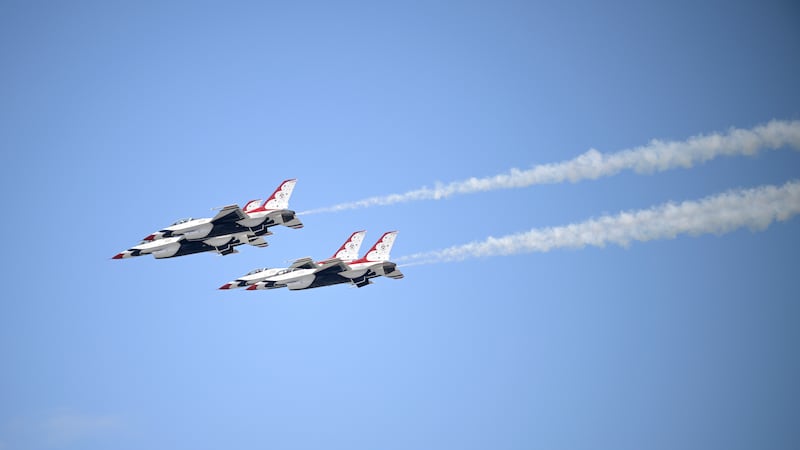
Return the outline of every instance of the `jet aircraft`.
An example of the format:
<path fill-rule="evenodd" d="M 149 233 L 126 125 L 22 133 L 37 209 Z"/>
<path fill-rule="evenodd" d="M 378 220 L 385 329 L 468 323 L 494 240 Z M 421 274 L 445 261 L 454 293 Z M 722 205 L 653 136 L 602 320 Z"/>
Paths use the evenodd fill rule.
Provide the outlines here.
<path fill-rule="evenodd" d="M 263 205 L 259 205 L 260 200 L 250 200 L 243 210 L 237 205 L 229 205 L 224 207 L 212 218 L 192 219 L 182 219 L 163 229 L 149 235 L 138 245 L 117 254 L 112 259 L 121 259 L 150 254 L 158 259 L 210 251 L 225 255 L 237 252 L 236 246 L 247 244 L 265 248 L 268 244 L 262 236 L 273 234 L 268 229 L 279 224 L 295 229 L 303 228 L 303 224 L 296 216 L 295 212 L 288 209 L 288 203 L 296 183 L 295 179 L 283 181 Z"/>
<path fill-rule="evenodd" d="M 230 205 L 222 208 L 214 218 L 189 219 L 182 219 L 163 229 L 151 234 L 144 238 L 146 242 L 185 234 L 187 240 L 195 240 L 239 233 L 247 231 L 257 235 L 270 234 L 266 233 L 257 234 L 257 232 L 279 224 L 296 229 L 304 227 L 293 211 L 288 209 L 289 201 L 296 183 L 296 179 L 290 179 L 282 182 L 264 204 L 259 206 L 260 200 L 252 200 L 247 203 L 242 211 L 237 205 Z"/>
<path fill-rule="evenodd" d="M 257 268 L 238 278 L 221 286 L 219 289 L 224 290 L 254 285 L 259 282 L 275 276 L 290 272 L 294 268 Z M 358 258 L 358 253 L 366 233 L 364 230 L 352 233 L 350 237 L 339 248 L 330 259 L 315 263 L 318 267 L 322 268 L 326 262 L 337 260 L 344 262 L 349 262 Z M 308 263 L 308 259 L 300 259 L 304 264 Z"/>
<path fill-rule="evenodd" d="M 274 275 L 249 286 L 247 290 L 273 289 L 286 287 L 290 290 L 299 290 L 348 283 L 360 288 L 372 284 L 371 279 L 380 276 L 384 276 L 399 280 L 405 276 L 397 269 L 396 264 L 390 261 L 390 252 L 397 235 L 397 231 L 392 231 L 383 234 L 379 240 L 374 244 L 364 257 L 348 261 L 344 261 L 338 258 L 334 258 L 316 263 L 310 258 L 303 258 L 295 261 L 291 266 L 280 271 Z"/>

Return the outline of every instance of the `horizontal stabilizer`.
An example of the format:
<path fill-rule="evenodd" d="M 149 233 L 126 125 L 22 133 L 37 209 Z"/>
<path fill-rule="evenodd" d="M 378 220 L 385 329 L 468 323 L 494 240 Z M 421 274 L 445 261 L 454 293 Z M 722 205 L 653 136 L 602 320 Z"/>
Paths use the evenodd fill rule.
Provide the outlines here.
<path fill-rule="evenodd" d="M 404 278 L 404 274 L 399 270 L 395 268 L 392 272 L 388 272 L 383 275 L 387 277 L 395 279 L 400 279 Z"/>
<path fill-rule="evenodd" d="M 372 268 L 375 274 L 395 279 L 401 279 L 405 276 L 399 269 L 398 271 L 396 264 L 392 262 L 386 262 L 378 266 Z"/>
<path fill-rule="evenodd" d="M 303 223 L 296 217 L 296 213 L 291 210 L 283 210 L 277 220 L 278 222 L 287 227 L 294 229 L 299 229 L 304 227 Z"/>

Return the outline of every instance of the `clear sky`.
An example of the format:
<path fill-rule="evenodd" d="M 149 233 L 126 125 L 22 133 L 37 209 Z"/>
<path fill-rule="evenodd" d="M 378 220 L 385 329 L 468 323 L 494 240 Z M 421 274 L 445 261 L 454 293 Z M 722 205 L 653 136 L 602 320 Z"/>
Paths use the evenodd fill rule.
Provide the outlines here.
<path fill-rule="evenodd" d="M 551 250 L 404 267 L 405 280 L 380 279 L 363 289 L 340 286 L 302 291 L 219 291 L 216 287 L 257 267 L 279 267 L 298 257 L 328 258 L 352 231 L 367 229 L 366 247 L 387 230 L 399 230 L 393 258 L 675 202 L 701 199 L 731 190 L 782 184 L 800 178 L 800 152 L 787 148 L 746 156 L 721 157 L 687 168 L 644 174 L 627 171 L 598 179 L 530 186 L 303 216 L 305 229 L 275 228 L 268 248 L 241 247 L 237 255 L 200 254 L 164 260 L 147 257 L 118 261 L 109 258 L 178 218 L 211 216 L 211 208 L 268 196 L 282 179 L 298 178 L 291 205 L 297 212 L 569 160 L 593 148 L 604 153 L 768 123 L 800 119 L 800 8 L 793 1 L 548 2 L 90 2 L 0 1 L 0 139 L 4 293 L 0 306 L 0 449 L 270 448 L 275 449 L 735 449 L 800 447 L 800 217 L 765 228 L 593 247 Z"/>

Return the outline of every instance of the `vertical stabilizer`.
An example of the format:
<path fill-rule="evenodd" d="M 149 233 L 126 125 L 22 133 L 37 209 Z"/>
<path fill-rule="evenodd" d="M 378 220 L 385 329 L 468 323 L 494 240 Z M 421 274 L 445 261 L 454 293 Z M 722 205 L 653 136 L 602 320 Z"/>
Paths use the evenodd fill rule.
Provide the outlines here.
<path fill-rule="evenodd" d="M 337 258 L 343 261 L 350 261 L 358 259 L 358 253 L 365 236 L 366 231 L 361 230 L 353 233 L 335 253 L 332 258 Z"/>
<path fill-rule="evenodd" d="M 398 231 L 391 231 L 383 234 L 383 235 L 372 247 L 362 259 L 368 262 L 380 262 L 390 260 L 390 252 L 396 238 Z"/>
<path fill-rule="evenodd" d="M 247 203 L 243 209 L 244 212 L 247 213 L 254 212 L 257 208 L 258 210 L 261 200 L 259 199 L 255 199 L 257 200 L 252 200 Z"/>
<path fill-rule="evenodd" d="M 261 208 L 261 210 L 265 210 L 288 209 L 289 201 L 296 183 L 297 179 L 290 179 L 284 181 L 267 200 Z"/>

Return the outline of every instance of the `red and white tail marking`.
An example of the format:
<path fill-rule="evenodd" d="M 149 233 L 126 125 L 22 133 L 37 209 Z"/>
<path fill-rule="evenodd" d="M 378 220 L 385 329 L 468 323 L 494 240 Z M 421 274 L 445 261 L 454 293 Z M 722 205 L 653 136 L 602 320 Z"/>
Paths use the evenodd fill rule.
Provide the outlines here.
<path fill-rule="evenodd" d="M 398 232 L 396 231 L 391 231 L 383 234 L 381 238 L 374 244 L 364 257 L 359 260 L 361 262 L 382 262 L 390 259 L 390 253 L 396 239 Z"/>
<path fill-rule="evenodd" d="M 254 211 L 259 208 L 261 200 L 259 199 L 249 201 L 244 207 L 243 210 L 245 213 L 249 213 Z"/>
<path fill-rule="evenodd" d="M 267 200 L 262 207 L 264 210 L 287 209 L 289 204 L 289 200 L 293 192 L 297 179 L 290 179 L 284 181 Z"/>
<path fill-rule="evenodd" d="M 363 242 L 366 231 L 361 230 L 353 233 L 335 253 L 330 259 L 337 258 L 343 261 L 350 261 L 358 259 L 358 253 Z"/>
<path fill-rule="evenodd" d="M 281 209 L 288 209 L 289 201 L 296 183 L 296 179 L 290 179 L 282 182 L 276 190 L 272 194 L 263 205 L 256 207 L 250 207 L 256 205 L 251 205 L 254 201 L 249 202 L 245 207 L 244 211 L 249 214 Z"/>

